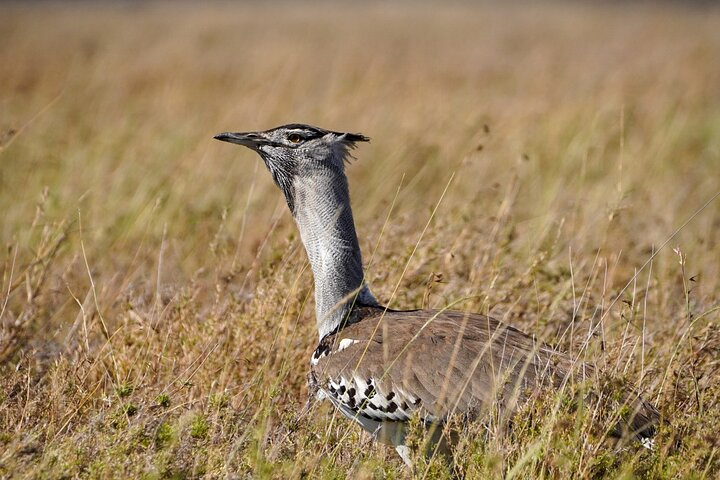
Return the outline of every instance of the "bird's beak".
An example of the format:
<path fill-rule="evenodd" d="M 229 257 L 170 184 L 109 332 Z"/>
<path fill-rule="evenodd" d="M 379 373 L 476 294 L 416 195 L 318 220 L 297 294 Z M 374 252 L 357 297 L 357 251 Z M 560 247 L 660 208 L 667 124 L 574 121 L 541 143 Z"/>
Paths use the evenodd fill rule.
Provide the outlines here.
<path fill-rule="evenodd" d="M 225 132 L 216 135 L 212 138 L 219 140 L 244 146 L 254 150 L 256 150 L 261 145 L 269 143 L 264 137 L 259 134 L 254 132 L 238 133 Z"/>

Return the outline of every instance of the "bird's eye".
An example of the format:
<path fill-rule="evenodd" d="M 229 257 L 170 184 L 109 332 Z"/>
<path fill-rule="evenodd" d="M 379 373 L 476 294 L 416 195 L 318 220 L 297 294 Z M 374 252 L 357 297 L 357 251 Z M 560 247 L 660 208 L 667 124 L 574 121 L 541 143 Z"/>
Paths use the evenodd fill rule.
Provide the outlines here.
<path fill-rule="evenodd" d="M 299 134 L 292 134 L 288 136 L 288 140 L 291 142 L 296 144 L 301 142 L 302 138 Z"/>

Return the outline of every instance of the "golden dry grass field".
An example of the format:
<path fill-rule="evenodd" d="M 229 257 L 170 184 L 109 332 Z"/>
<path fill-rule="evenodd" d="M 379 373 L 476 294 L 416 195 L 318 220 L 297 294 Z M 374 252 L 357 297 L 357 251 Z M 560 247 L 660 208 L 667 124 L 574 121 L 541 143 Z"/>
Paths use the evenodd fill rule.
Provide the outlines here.
<path fill-rule="evenodd" d="M 701 209 L 720 189 L 720 9 L 661 6 L 494 5 L 340 7 L 329 4 L 157 4 L 151 6 L 41 3 L 0 7 L 0 478 L 442 478 L 452 474 L 474 478 L 719 478 L 720 461 L 720 198 Z M 348 169 L 358 230 L 371 285 L 381 301 L 395 308 L 446 307 L 491 314 L 599 366 L 608 376 L 632 384 L 658 407 L 663 419 L 653 452 L 631 444 L 618 449 L 601 441 L 610 419 L 551 397 L 519 413 L 511 432 L 485 424 L 468 433 L 456 453 L 454 473 L 444 463 L 418 458 L 415 471 L 406 470 L 392 449 L 374 443 L 326 404 L 316 404 L 304 415 L 308 361 L 316 343 L 312 277 L 290 213 L 261 163 L 252 152 L 211 140 L 215 132 L 264 129 L 294 121 L 371 136 Z"/>

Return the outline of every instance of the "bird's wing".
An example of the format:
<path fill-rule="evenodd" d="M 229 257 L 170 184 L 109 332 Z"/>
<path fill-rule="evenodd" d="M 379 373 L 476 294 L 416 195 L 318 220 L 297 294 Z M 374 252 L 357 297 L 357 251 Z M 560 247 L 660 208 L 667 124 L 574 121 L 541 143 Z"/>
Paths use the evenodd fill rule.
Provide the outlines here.
<path fill-rule="evenodd" d="M 528 389 L 535 389 L 540 383 L 558 384 L 572 365 L 566 356 L 553 351 L 522 332 L 485 316 L 460 312 L 427 310 L 399 312 L 366 307 L 358 320 L 323 340 L 313 356 L 312 374 L 319 388 L 335 402 L 364 417 L 377 421 L 408 420 L 415 412 L 429 422 L 443 421 L 453 414 L 469 414 L 473 416 L 492 405 L 510 409 Z"/>

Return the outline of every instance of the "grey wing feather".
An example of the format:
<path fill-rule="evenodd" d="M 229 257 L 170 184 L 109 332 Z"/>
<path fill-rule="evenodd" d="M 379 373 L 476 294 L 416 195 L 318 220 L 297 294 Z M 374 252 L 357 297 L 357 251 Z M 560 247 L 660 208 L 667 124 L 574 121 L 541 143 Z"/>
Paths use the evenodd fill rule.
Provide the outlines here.
<path fill-rule="evenodd" d="M 410 414 L 419 410 L 430 419 L 444 419 L 451 413 L 469 413 L 497 400 L 498 386 L 513 392 L 516 383 L 536 383 L 536 360 L 540 348 L 528 337 L 488 317 L 451 312 L 422 311 L 418 312 L 384 312 L 376 308 L 374 314 L 346 327 L 329 340 L 339 344 L 350 340 L 354 341 L 353 345 L 322 358 L 314 368 L 314 373 L 322 383 L 323 378 L 350 383 L 372 379 L 378 392 L 385 398 L 390 395 L 397 396 L 396 401 L 389 401 L 388 406 L 372 403 L 370 410 L 380 411 L 385 417 L 396 417 L 395 411 L 400 410 Z M 392 326 L 392 335 L 385 335 L 384 322 Z M 400 409 L 404 401 L 410 408 Z M 378 406 L 392 410 L 384 413 Z"/>
<path fill-rule="evenodd" d="M 585 364 L 576 364 L 566 355 L 555 351 L 522 332 L 486 316 L 448 311 L 389 311 L 376 307 L 363 307 L 353 321 L 335 334 L 326 337 L 318 348 L 327 353 L 313 366 L 312 373 L 321 387 L 326 384 L 327 395 L 357 414 L 378 421 L 405 421 L 416 413 L 427 422 L 442 422 L 454 414 L 474 416 L 495 406 L 502 410 L 513 410 L 530 392 L 542 386 L 559 386 L 570 373 L 579 381 L 594 373 L 593 367 Z M 627 427 L 639 437 L 650 435 L 658 418 L 657 411 L 629 389 L 626 395 L 635 412 Z M 374 394 L 369 398 L 370 389 L 359 390 L 372 383 Z M 337 387 L 345 383 L 345 390 L 341 393 Z M 352 386 L 353 399 L 347 392 Z"/>

